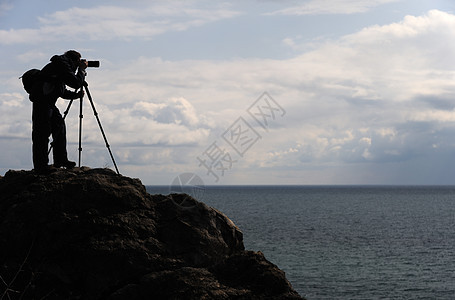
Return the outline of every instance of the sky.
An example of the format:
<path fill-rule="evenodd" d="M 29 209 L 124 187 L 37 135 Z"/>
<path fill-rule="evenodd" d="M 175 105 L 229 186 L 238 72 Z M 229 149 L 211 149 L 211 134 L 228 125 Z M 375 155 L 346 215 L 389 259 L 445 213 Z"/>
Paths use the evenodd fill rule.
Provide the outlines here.
<path fill-rule="evenodd" d="M 75 48 L 86 60 L 100 60 L 100 68 L 88 68 L 87 82 L 97 112 L 120 173 L 140 180 L 146 185 L 167 185 L 173 182 L 189 183 L 197 181 L 207 185 L 264 184 L 333 185 L 347 184 L 438 185 L 455 185 L 455 2 L 447 0 L 267 0 L 225 1 L 59 0 L 0 0 L 0 144 L 0 176 L 9 170 L 31 170 L 31 104 L 18 77 L 30 68 L 42 68 L 53 55 Z M 86 96 L 83 101 L 82 166 L 114 168 L 89 101 Z M 66 118 L 69 159 L 78 162 L 79 100 L 75 100 Z M 62 99 L 57 104 L 63 114 L 69 102 Z"/>

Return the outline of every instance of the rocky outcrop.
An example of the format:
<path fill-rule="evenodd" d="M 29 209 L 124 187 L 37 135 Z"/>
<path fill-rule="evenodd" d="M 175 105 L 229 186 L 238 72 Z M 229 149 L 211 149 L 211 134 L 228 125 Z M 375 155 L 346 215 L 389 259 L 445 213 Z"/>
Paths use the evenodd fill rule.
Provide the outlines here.
<path fill-rule="evenodd" d="M 31 171 L 9 171 L 0 180 L 0 298 L 11 299 L 254 299 L 301 299 L 286 279 L 283 271 L 265 259 L 262 253 L 244 250 L 242 233 L 228 217 L 185 194 L 161 195 L 149 195 L 140 181 L 119 175 L 108 169 L 75 168 L 70 170 L 60 169 L 48 175 L 39 175 Z"/>

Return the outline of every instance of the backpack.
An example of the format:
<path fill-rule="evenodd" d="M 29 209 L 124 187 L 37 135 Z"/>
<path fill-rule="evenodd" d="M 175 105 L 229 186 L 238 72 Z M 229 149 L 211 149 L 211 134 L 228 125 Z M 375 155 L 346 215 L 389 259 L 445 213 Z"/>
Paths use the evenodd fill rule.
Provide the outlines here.
<path fill-rule="evenodd" d="M 36 89 L 38 83 L 42 82 L 41 77 L 41 71 L 37 69 L 31 69 L 27 71 L 19 78 L 22 80 L 23 86 L 25 90 L 28 94 L 32 94 Z"/>

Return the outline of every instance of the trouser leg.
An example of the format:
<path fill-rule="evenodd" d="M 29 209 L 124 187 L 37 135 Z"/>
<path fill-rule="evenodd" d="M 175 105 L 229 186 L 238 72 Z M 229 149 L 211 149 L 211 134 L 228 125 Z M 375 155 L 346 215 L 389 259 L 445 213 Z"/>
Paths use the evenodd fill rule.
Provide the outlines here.
<path fill-rule="evenodd" d="M 52 112 L 49 106 L 46 104 L 33 103 L 32 122 L 32 148 L 33 164 L 35 169 L 43 168 L 47 166 L 49 161 L 48 156 L 48 149 L 49 137 L 51 133 L 50 117 Z"/>
<path fill-rule="evenodd" d="M 52 144 L 53 146 L 53 152 L 54 164 L 64 163 L 64 162 L 68 161 L 66 145 L 67 145 L 66 134 L 66 128 L 64 120 L 57 107 L 54 106 L 52 109 L 51 124 L 51 129 L 53 140 Z"/>

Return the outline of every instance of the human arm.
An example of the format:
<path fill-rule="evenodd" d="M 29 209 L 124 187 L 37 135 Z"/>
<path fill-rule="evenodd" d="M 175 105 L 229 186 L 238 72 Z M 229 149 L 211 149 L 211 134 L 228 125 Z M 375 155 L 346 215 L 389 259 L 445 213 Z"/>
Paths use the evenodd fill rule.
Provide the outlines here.
<path fill-rule="evenodd" d="M 75 67 L 73 66 L 71 61 L 63 59 L 59 62 L 61 63 L 59 68 L 60 70 L 59 75 L 64 84 L 75 89 L 79 89 L 79 88 L 83 87 L 85 81 L 86 73 L 85 69 L 87 68 L 88 64 L 86 60 L 80 60 L 78 66 L 78 70 L 76 74 L 74 72 Z"/>
<path fill-rule="evenodd" d="M 61 98 L 69 100 L 81 98 L 85 95 L 84 91 L 82 89 L 78 92 L 71 91 L 67 89 L 66 88 Z"/>

